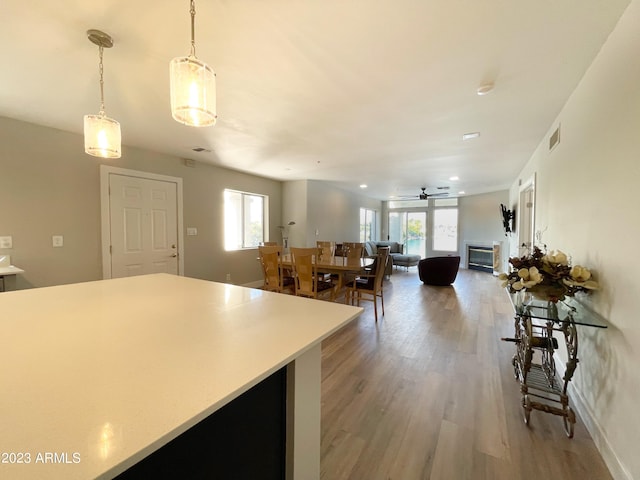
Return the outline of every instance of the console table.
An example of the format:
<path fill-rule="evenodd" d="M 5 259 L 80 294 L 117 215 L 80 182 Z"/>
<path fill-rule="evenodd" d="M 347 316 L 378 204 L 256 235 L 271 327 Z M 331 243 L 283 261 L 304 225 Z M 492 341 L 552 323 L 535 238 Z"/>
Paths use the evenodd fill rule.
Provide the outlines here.
<path fill-rule="evenodd" d="M 0 335 L 4 340 L 0 353 L 0 453 L 0 478 L 23 479 L 66 479 L 159 478 L 209 478 L 320 479 L 320 378 L 321 341 L 362 313 L 361 308 L 167 274 L 148 275 L 9 292 L 0 295 Z"/>
<path fill-rule="evenodd" d="M 574 432 L 575 414 L 569 405 L 567 390 L 578 363 L 578 325 L 597 328 L 607 328 L 605 319 L 591 310 L 574 298 L 569 297 L 556 303 L 533 298 L 530 294 L 520 293 L 509 294 L 515 313 L 515 338 L 506 338 L 502 340 L 516 342 L 516 351 L 512 360 L 515 377 L 520 383 L 525 424 L 529 424 L 531 410 L 537 410 L 561 416 L 567 436 L 572 439 Z M 567 357 L 564 374 L 561 379 L 556 371 L 554 352 L 558 345 L 558 340 L 554 337 L 553 332 L 558 332 L 566 347 Z"/>

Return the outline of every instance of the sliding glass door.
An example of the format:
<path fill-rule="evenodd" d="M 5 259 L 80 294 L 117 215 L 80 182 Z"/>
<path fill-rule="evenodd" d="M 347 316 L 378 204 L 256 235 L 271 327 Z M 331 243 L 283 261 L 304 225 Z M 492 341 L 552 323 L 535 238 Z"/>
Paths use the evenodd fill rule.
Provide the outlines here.
<path fill-rule="evenodd" d="M 417 254 L 422 257 L 426 257 L 427 225 L 427 212 L 389 212 L 389 239 L 404 244 L 404 254 Z"/>

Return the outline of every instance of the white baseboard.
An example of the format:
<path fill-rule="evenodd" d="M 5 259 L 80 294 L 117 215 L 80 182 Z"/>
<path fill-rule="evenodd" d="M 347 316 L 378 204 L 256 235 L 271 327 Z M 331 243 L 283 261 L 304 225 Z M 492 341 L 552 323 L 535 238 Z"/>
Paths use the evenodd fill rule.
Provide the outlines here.
<path fill-rule="evenodd" d="M 592 438 L 596 447 L 601 455 L 611 474 L 615 480 L 634 480 L 629 472 L 623 467 L 613 449 L 606 435 L 585 400 L 581 392 L 573 383 L 569 383 L 568 392 L 571 406 L 581 419 Z M 556 371 L 561 379 L 565 372 L 565 363 L 555 354 Z"/>

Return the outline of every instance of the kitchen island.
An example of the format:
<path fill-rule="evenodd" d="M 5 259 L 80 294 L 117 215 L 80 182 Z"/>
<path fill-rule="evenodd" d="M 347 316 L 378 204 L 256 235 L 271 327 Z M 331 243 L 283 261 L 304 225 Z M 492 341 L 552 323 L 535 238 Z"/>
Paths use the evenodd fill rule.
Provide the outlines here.
<path fill-rule="evenodd" d="M 0 295 L 0 335 L 4 340 L 0 353 L 0 478 L 51 479 L 133 478 L 169 468 L 209 477 L 238 468 L 275 468 L 260 478 L 319 478 L 320 442 L 320 342 L 358 316 L 360 308 L 166 274 L 142 276 L 10 292 Z M 271 404 L 275 409 L 264 411 Z"/>

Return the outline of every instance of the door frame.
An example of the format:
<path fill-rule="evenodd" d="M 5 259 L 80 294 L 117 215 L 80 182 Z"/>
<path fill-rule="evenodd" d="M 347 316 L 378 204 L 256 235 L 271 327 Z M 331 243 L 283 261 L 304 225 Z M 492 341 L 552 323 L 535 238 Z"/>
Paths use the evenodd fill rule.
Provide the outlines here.
<path fill-rule="evenodd" d="M 518 239 L 518 243 L 517 247 L 519 256 L 527 254 L 528 250 L 532 251 L 535 244 L 535 223 L 536 201 L 536 173 L 534 172 L 526 181 L 521 184 L 519 188 L 517 221 L 518 225 L 517 233 Z M 522 244 L 526 241 L 531 245 L 528 249 L 523 249 Z M 530 207 L 524 204 L 530 199 Z M 524 238 L 524 233 L 528 231 L 528 235 Z"/>
<path fill-rule="evenodd" d="M 101 233 L 102 253 L 103 279 L 112 279 L 110 242 L 111 234 L 110 210 L 109 187 L 109 175 L 115 174 L 151 180 L 168 182 L 176 184 L 177 213 L 178 271 L 178 275 L 183 276 L 184 272 L 183 197 L 183 191 L 182 178 L 146 172 L 127 169 L 105 165 L 100 165 L 100 188 L 101 210 Z"/>

